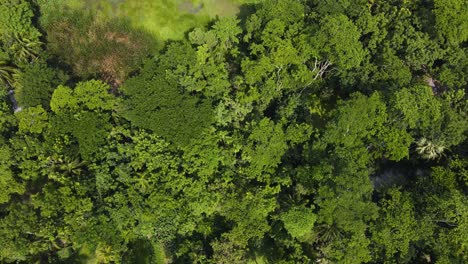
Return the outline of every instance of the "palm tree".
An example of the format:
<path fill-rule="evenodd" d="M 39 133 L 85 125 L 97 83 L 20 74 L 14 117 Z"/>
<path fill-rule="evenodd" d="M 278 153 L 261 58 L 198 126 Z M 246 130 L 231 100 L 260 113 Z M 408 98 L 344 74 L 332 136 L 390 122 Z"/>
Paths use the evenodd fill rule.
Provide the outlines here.
<path fill-rule="evenodd" d="M 18 70 L 14 67 L 9 64 L 7 60 L 3 59 L 0 59 L 0 85 L 6 86 L 8 90 L 9 89 L 13 86 L 14 80 L 15 75 L 18 73 Z"/>
<path fill-rule="evenodd" d="M 64 177 L 77 177 L 81 176 L 86 165 L 86 162 L 82 161 L 78 159 L 73 159 L 66 157 L 63 158 L 59 157 L 48 157 L 48 168 L 50 168 L 49 174 L 49 178 L 54 180 L 60 181 L 64 179 Z"/>
<path fill-rule="evenodd" d="M 445 146 L 438 144 L 435 143 L 423 137 L 423 138 L 419 139 L 417 143 L 416 151 L 423 157 L 421 158 L 432 160 L 441 157 L 446 148 Z"/>
<path fill-rule="evenodd" d="M 344 235 L 342 231 L 334 224 L 330 225 L 326 224 L 322 224 L 322 225 L 317 226 L 317 238 L 318 242 L 325 245 L 337 240 L 341 239 Z"/>
<path fill-rule="evenodd" d="M 33 60 L 37 58 L 42 44 L 39 40 L 36 40 L 25 38 L 16 33 L 14 35 L 14 42 L 10 47 L 11 50 L 13 50 L 15 59 L 16 58 L 22 62 L 27 62 L 31 60 Z"/>

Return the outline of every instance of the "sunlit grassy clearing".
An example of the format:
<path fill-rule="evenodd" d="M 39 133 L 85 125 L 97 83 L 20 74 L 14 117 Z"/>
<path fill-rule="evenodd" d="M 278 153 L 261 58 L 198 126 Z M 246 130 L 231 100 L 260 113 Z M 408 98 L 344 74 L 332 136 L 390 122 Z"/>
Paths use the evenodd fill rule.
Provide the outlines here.
<path fill-rule="evenodd" d="M 181 39 L 188 30 L 204 25 L 215 17 L 234 16 L 239 13 L 239 8 L 242 4 L 259 3 L 265 0 L 38 0 L 42 10 L 53 12 L 58 9 L 66 7 L 73 9 L 85 9 L 97 12 L 98 16 L 104 19 L 113 18 L 124 18 L 130 21 L 131 25 L 147 31 L 160 40 L 175 39 Z M 47 20 L 47 14 L 43 14 L 43 19 Z"/>
<path fill-rule="evenodd" d="M 191 28 L 204 25 L 211 19 L 217 16 L 234 16 L 238 11 L 239 4 L 232 0 L 204 0 L 200 1 L 180 0 L 125 0 L 114 9 L 117 15 L 127 17 L 134 26 L 143 28 L 154 34 L 161 39 L 178 39 L 182 38 L 184 33 Z"/>
<path fill-rule="evenodd" d="M 142 1 L 134 0 L 127 0 L 118 6 L 115 11 L 115 15 L 127 17 L 133 26 L 143 28 L 152 33 L 157 37 L 161 39 L 178 39 L 182 38 L 184 33 L 191 28 L 202 25 L 208 21 L 209 17 L 200 13 L 194 14 L 187 13 L 182 11 L 181 8 L 182 1 L 158 0 L 146 0 Z"/>
<path fill-rule="evenodd" d="M 183 38 L 185 32 L 195 27 L 202 26 L 217 16 L 232 16 L 236 15 L 242 2 L 253 2 L 242 0 L 61 0 L 39 0 L 42 5 L 52 11 L 56 8 L 63 8 L 66 6 L 73 9 L 86 9 L 96 11 L 98 15 L 104 19 L 109 18 L 126 18 L 134 27 L 146 30 L 155 36 L 156 38 L 164 40 L 169 39 L 179 39 Z"/>

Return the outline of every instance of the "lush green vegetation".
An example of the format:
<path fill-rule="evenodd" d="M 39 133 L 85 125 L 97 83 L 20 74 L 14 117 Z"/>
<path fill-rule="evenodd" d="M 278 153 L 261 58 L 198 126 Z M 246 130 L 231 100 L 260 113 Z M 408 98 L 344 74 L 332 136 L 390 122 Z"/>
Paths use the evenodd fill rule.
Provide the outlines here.
<path fill-rule="evenodd" d="M 0 263 L 435 263 L 468 263 L 468 7 L 466 0 L 267 0 L 263 1 L 75 0 L 0 0 Z"/>
<path fill-rule="evenodd" d="M 222 17 L 227 16 L 234 16 L 239 10 L 241 4 L 260 2 L 259 0 L 37 0 L 44 11 L 48 13 L 41 18 L 47 20 L 49 15 L 54 13 L 57 9 L 84 9 L 91 10 L 96 13 L 102 19 L 110 19 L 114 18 L 127 19 L 133 27 L 147 31 L 155 37 L 163 40 L 170 39 L 182 39 L 187 31 L 197 26 L 202 26 L 218 16 Z"/>

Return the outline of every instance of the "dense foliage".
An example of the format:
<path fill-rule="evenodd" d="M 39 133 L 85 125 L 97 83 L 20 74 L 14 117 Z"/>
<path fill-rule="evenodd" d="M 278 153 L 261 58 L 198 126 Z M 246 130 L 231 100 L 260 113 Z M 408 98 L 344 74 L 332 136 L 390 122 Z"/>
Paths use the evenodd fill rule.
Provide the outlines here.
<path fill-rule="evenodd" d="M 0 211 L 0 263 L 447 263 L 468 263 L 468 234 L 468 4 L 466 0 L 280 0 L 246 1 L 238 17 L 221 17 L 186 33 L 182 40 L 159 41 L 123 19 L 102 17 L 92 9 L 51 9 L 44 0 L 0 0 Z"/>

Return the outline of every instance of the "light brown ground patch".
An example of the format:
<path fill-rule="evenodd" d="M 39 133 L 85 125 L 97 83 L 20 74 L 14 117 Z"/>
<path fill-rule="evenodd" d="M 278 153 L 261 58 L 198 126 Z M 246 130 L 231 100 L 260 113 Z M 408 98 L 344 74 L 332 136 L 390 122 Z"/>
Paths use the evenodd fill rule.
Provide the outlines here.
<path fill-rule="evenodd" d="M 107 40 L 112 41 L 119 43 L 121 43 L 128 46 L 132 46 L 133 44 L 131 41 L 129 36 L 122 33 L 109 31 L 104 34 L 104 36 Z"/>
<path fill-rule="evenodd" d="M 125 76 L 125 72 L 120 69 L 119 69 L 118 65 L 120 64 L 118 57 L 114 54 L 110 54 L 109 56 L 104 57 L 102 61 L 100 62 L 100 66 L 101 78 L 106 82 L 112 87 L 113 92 L 117 92 L 118 86 L 119 88 L 122 84 L 124 80 Z"/>
<path fill-rule="evenodd" d="M 203 3 L 194 4 L 193 2 L 189 0 L 185 0 L 180 3 L 178 7 L 181 12 L 193 14 L 197 14 L 203 7 Z"/>
<path fill-rule="evenodd" d="M 130 30 L 124 25 L 114 24 L 110 22 L 104 23 L 99 23 L 93 20 L 85 24 L 76 24 L 71 20 L 60 20 L 53 24 L 47 29 L 49 46 L 50 51 L 71 67 L 73 75 L 77 76 L 83 79 L 95 78 L 97 77 L 110 84 L 115 93 L 131 72 L 137 69 L 144 56 L 148 55 L 152 42 L 142 32 Z"/>
<path fill-rule="evenodd" d="M 127 56 L 131 56 L 137 52 L 140 49 L 141 45 L 138 40 L 132 39 L 132 37 L 127 34 L 120 32 L 109 31 L 103 34 L 105 40 L 110 42 L 112 46 L 119 46 L 115 50 L 111 50 L 103 56 L 97 63 L 97 68 L 99 69 L 100 77 L 105 81 L 110 84 L 114 91 L 116 92 L 117 90 L 122 84 L 126 78 L 130 71 L 126 67 L 126 60 L 128 60 Z"/>

